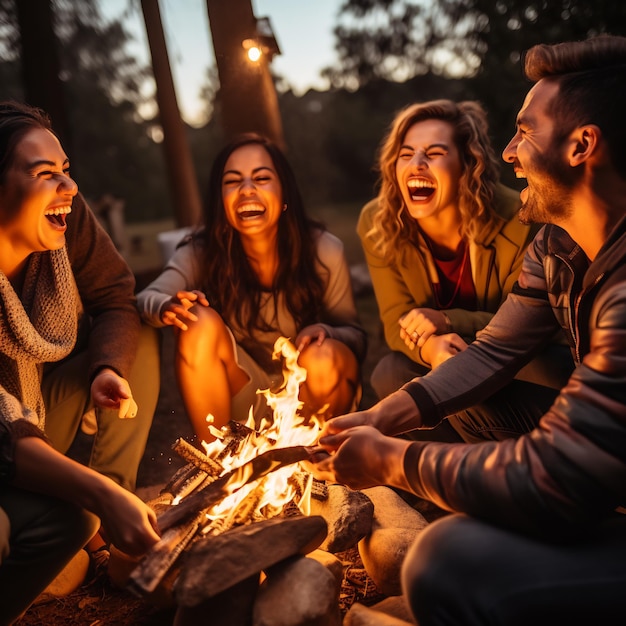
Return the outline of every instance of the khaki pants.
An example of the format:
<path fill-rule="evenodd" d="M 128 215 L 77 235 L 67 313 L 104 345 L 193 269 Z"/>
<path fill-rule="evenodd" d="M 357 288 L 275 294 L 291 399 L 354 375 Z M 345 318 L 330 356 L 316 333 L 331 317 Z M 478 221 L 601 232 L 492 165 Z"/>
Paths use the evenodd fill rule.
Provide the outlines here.
<path fill-rule="evenodd" d="M 142 325 L 140 340 L 135 362 L 128 378 L 133 395 L 138 407 L 136 418 L 120 419 L 115 410 L 96 410 L 98 428 L 94 438 L 88 466 L 107 476 L 130 491 L 134 491 L 138 467 L 144 452 L 158 398 L 160 382 L 159 351 L 160 347 L 158 330 Z M 80 426 L 82 416 L 93 407 L 91 400 L 87 350 L 78 348 L 68 359 L 45 370 L 42 385 L 42 391 L 46 405 L 46 415 L 45 432 L 55 449 L 65 454 L 69 449 Z"/>

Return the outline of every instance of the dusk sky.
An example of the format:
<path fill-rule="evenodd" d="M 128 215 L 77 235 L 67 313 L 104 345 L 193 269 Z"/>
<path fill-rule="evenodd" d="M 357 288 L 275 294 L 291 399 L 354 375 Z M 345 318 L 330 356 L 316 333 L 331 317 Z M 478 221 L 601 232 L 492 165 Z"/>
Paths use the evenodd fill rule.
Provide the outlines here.
<path fill-rule="evenodd" d="M 336 58 L 332 31 L 337 21 L 337 14 L 343 0 L 252 0 L 254 14 L 258 17 L 269 16 L 282 53 L 274 58 L 272 65 L 275 72 L 287 79 L 297 93 L 302 93 L 312 87 L 324 89 L 328 84 L 320 78 L 319 73 L 322 68 L 332 64 Z M 199 106 L 197 95 L 205 79 L 206 67 L 215 64 L 205 0 L 160 0 L 159 4 L 167 40 L 169 56 L 182 115 L 189 123 L 198 122 Z M 137 2 L 135 8 L 127 12 L 123 20 L 128 30 L 135 39 L 130 51 L 143 63 L 150 61 L 142 15 Z M 118 17 L 129 5 L 128 0 L 100 0 L 100 7 L 105 16 Z"/>

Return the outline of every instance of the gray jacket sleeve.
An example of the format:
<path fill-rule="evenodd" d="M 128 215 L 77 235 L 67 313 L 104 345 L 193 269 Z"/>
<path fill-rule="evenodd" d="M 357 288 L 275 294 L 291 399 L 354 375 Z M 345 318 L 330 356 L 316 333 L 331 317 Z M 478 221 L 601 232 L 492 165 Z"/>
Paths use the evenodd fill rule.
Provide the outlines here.
<path fill-rule="evenodd" d="M 583 332 L 588 333 L 588 349 L 559 395 L 533 431 L 516 439 L 475 444 L 411 443 L 404 460 L 405 474 L 413 492 L 434 502 L 446 510 L 461 512 L 526 533 L 560 539 L 583 532 L 599 520 L 613 515 L 616 508 L 626 503 L 626 369 L 626 281 L 616 269 L 613 282 L 607 281 L 598 293 L 590 291 L 593 302 Z M 467 349 L 418 382 L 412 382 L 408 388 L 427 420 L 470 406 L 493 390 L 492 383 L 501 371 L 513 372 L 559 323 L 546 297 L 544 273 L 537 270 L 541 262 L 540 250 L 535 247 L 528 252 L 520 278 L 520 284 L 487 328 L 488 333 Z"/>
<path fill-rule="evenodd" d="M 542 261 L 534 249 L 528 249 L 518 284 L 479 336 L 465 351 L 446 361 L 426 376 L 408 383 L 402 388 L 411 394 L 418 405 L 423 427 L 434 427 L 446 417 L 480 402 L 512 380 L 521 368 L 532 360 L 554 336 L 560 328 L 547 297 Z"/>
<path fill-rule="evenodd" d="M 156 327 L 165 326 L 161 320 L 161 312 L 165 304 L 180 290 L 185 290 L 189 291 L 200 288 L 200 273 L 197 258 L 197 251 L 191 242 L 178 248 L 160 275 L 137 295 L 137 299 L 139 310 L 143 319 L 149 324 Z"/>

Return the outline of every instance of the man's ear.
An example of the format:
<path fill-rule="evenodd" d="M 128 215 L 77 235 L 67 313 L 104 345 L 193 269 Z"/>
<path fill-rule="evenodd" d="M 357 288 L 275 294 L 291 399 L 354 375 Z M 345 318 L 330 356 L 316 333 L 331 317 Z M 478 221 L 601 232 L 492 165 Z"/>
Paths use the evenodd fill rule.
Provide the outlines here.
<path fill-rule="evenodd" d="M 602 134 L 600 128 L 594 124 L 590 124 L 576 128 L 570 135 L 568 146 L 568 152 L 567 156 L 570 166 L 575 167 L 583 163 L 593 157 L 597 157 L 601 144 Z"/>

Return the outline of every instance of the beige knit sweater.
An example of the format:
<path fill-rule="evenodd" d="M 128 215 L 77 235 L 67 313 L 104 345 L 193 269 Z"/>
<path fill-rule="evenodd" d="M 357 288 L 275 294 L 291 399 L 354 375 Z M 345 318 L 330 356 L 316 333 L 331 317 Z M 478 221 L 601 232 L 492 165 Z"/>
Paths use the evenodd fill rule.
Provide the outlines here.
<path fill-rule="evenodd" d="M 23 417 L 43 430 L 45 418 L 45 409 L 40 387 L 43 362 L 57 361 L 68 355 L 76 342 L 78 320 L 81 305 L 66 248 L 54 251 L 32 254 L 29 259 L 22 294 L 17 294 L 6 276 L 0 271 L 0 420 L 11 422 Z"/>

